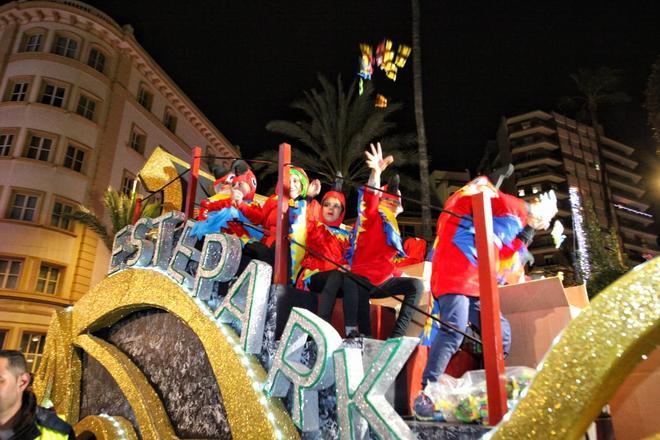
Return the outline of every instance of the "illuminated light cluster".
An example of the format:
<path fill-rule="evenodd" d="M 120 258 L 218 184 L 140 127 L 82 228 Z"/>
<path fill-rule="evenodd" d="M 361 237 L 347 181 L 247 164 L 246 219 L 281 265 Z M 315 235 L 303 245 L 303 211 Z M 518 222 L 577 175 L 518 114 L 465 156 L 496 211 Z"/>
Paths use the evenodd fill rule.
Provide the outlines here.
<path fill-rule="evenodd" d="M 581 201 L 578 188 L 572 185 L 569 189 L 569 195 L 575 234 L 578 246 L 578 262 L 582 273 L 585 279 L 590 278 L 589 255 L 584 228 L 584 218 L 583 218 Z"/>
<path fill-rule="evenodd" d="M 118 437 L 120 439 L 125 439 L 127 438 L 125 430 L 124 430 L 119 422 L 113 417 L 107 414 L 103 413 L 98 416 L 109 421 L 115 429 L 115 433 Z"/>
<path fill-rule="evenodd" d="M 644 216 L 652 219 L 652 215 L 649 214 L 644 212 L 627 207 L 623 205 L 617 204 L 612 204 L 617 208 L 626 211 L 631 212 L 638 215 Z"/>

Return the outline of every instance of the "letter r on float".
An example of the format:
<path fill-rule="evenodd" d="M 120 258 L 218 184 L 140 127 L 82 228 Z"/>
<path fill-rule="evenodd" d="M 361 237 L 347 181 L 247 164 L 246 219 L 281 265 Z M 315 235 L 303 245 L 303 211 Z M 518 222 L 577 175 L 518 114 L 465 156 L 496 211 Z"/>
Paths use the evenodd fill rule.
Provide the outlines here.
<path fill-rule="evenodd" d="M 294 387 L 292 409 L 292 419 L 295 425 L 303 431 L 314 431 L 319 429 L 318 398 L 318 390 L 324 389 L 334 384 L 334 374 L 332 354 L 340 345 L 342 341 L 340 336 L 331 325 L 310 311 L 293 307 L 281 338 L 279 347 L 264 385 L 264 391 L 268 396 L 285 397 L 291 383 Z M 313 365 L 309 366 L 304 365 L 301 358 L 308 337 L 316 344 L 317 350 L 316 359 Z"/>

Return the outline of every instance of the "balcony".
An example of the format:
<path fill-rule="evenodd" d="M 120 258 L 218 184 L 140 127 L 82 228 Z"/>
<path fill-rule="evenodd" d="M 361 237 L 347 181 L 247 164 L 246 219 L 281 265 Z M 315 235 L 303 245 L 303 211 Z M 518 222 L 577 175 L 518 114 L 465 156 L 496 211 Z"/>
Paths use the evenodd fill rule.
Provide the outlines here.
<path fill-rule="evenodd" d="M 625 236 L 629 236 L 640 237 L 642 241 L 650 243 L 655 243 L 657 240 L 657 235 L 640 229 L 632 225 L 628 226 L 621 226 L 620 229 L 624 234 L 624 242 L 626 241 Z"/>
<path fill-rule="evenodd" d="M 649 254 L 655 257 L 656 256 L 660 255 L 660 253 L 657 248 L 647 245 L 643 243 L 630 243 L 624 241 L 624 248 L 638 253 L 642 255 Z"/>
<path fill-rule="evenodd" d="M 541 135 L 537 135 L 533 136 L 529 136 L 522 139 L 513 140 L 510 142 L 512 155 L 519 154 L 541 149 L 550 151 L 559 149 L 560 148 L 556 141 L 549 137 Z"/>
<path fill-rule="evenodd" d="M 525 153 L 516 155 L 512 160 L 516 169 L 520 170 L 521 169 L 528 168 L 540 165 L 555 166 L 562 165 L 562 160 L 550 152 L 546 151 Z"/>
<path fill-rule="evenodd" d="M 627 156 L 628 156 L 634 153 L 634 148 L 628 146 L 609 138 L 605 136 L 601 136 L 600 140 L 603 145 L 607 146 L 622 152 Z"/>
<path fill-rule="evenodd" d="M 637 168 L 638 162 L 634 160 L 616 153 L 616 152 L 604 148 L 600 151 L 602 151 L 602 155 L 606 158 L 611 160 L 615 163 L 624 165 L 631 170 Z"/>
<path fill-rule="evenodd" d="M 610 175 L 609 183 L 612 188 L 620 189 L 628 193 L 636 196 L 636 198 L 640 198 L 644 195 L 645 191 L 644 189 L 638 187 L 620 180 Z"/>
<path fill-rule="evenodd" d="M 640 225 L 647 226 L 651 225 L 654 221 L 653 217 L 649 214 L 644 213 L 640 211 L 634 210 L 621 205 L 615 204 L 616 211 L 618 217 L 624 220 L 627 220 L 634 223 L 626 223 L 632 225 Z"/>
<path fill-rule="evenodd" d="M 615 163 L 611 163 L 610 161 L 606 161 L 606 171 L 610 174 L 616 174 L 616 175 L 627 179 L 633 183 L 638 183 L 642 177 L 638 174 L 632 172 L 628 169 L 626 169 L 620 165 Z"/>
<path fill-rule="evenodd" d="M 643 201 L 633 197 L 628 197 L 621 193 L 614 192 L 612 195 L 613 202 L 623 205 L 636 209 L 643 212 L 648 210 L 650 208 L 649 204 Z"/>
<path fill-rule="evenodd" d="M 509 125 L 508 129 L 510 134 L 510 139 L 516 139 L 533 134 L 542 134 L 549 135 L 555 133 L 555 129 L 554 124 L 542 119 L 534 118 L 514 124 Z"/>
<path fill-rule="evenodd" d="M 557 169 L 546 166 L 535 166 L 515 173 L 516 181 L 518 186 L 526 185 L 539 182 L 549 182 L 560 183 L 566 181 L 566 178 L 562 171 Z"/>

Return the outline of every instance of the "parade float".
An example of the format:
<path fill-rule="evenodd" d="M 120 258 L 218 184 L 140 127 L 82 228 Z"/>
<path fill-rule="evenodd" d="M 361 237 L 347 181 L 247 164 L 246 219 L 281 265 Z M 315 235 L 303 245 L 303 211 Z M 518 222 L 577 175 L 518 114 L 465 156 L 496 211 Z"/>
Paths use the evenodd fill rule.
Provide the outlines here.
<path fill-rule="evenodd" d="M 199 170 L 201 151 L 196 147 L 190 164 L 157 150 L 140 174 L 148 190 L 160 190 L 164 211 L 160 217 L 139 219 L 116 234 L 107 276 L 74 306 L 56 313 L 50 326 L 41 366 L 35 377 L 34 388 L 41 402 L 49 402 L 73 425 L 79 438 L 121 439 L 202 438 L 273 439 L 313 438 L 478 438 L 579 438 L 637 363 L 656 346 L 660 338 L 660 262 L 656 259 L 634 269 L 608 288 L 563 329 L 558 329 L 528 388 L 522 391 L 514 408 L 508 408 L 501 342 L 497 342 L 499 320 L 486 317 L 499 315 L 499 299 L 492 266 L 487 198 L 474 198 L 483 207 L 475 217 L 480 267 L 485 375 L 488 426 L 413 421 L 394 403 L 393 390 L 398 376 L 409 369 L 418 341 L 415 337 L 364 341 L 363 349 L 346 347 L 336 328 L 306 309 L 293 308 L 280 339 L 275 339 L 276 301 L 286 283 L 283 229 L 286 219 L 287 166 L 291 161 L 286 144 L 280 149 L 280 198 L 276 266 L 253 260 L 242 273 L 236 273 L 242 249 L 238 238 L 223 234 L 208 234 L 201 248 L 190 232 L 194 224 L 191 214 L 202 188 L 214 178 Z M 229 285 L 224 296 L 208 301 L 219 284 Z"/>

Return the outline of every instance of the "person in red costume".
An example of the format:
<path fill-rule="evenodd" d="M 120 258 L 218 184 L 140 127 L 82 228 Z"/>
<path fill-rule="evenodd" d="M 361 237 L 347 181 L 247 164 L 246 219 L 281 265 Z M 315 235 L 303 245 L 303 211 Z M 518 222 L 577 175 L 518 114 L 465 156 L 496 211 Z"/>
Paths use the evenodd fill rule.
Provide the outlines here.
<path fill-rule="evenodd" d="M 238 236 L 245 243 L 256 240 L 261 235 L 243 225 L 243 220 L 254 221 L 250 217 L 253 206 L 259 206 L 254 200 L 257 188 L 257 179 L 245 161 L 241 160 L 235 160 L 230 170 L 222 169 L 213 171 L 222 176 L 213 183 L 216 194 L 212 197 L 203 199 L 196 223 L 192 232 L 200 240 L 207 234 L 221 232 Z M 233 210 L 229 208 L 237 208 L 240 213 Z"/>
<path fill-rule="evenodd" d="M 437 222 L 435 249 L 432 261 L 431 290 L 438 306 L 440 318 L 445 322 L 461 330 L 466 330 L 469 322 L 478 329 L 480 325 L 480 312 L 478 266 L 472 217 L 472 196 L 483 192 L 490 193 L 493 222 L 494 243 L 498 248 L 498 264 L 518 252 L 526 252 L 526 246 L 531 240 L 534 229 L 547 229 L 553 216 L 557 213 L 556 200 L 553 191 L 528 204 L 523 200 L 498 190 L 486 176 L 479 176 L 448 198 L 444 208 L 461 217 L 443 211 Z M 429 381 L 437 381 L 444 372 L 451 358 L 459 348 L 463 339 L 462 335 L 442 325 L 432 342 L 422 382 L 424 388 Z M 422 392 L 415 400 L 413 410 L 418 419 L 426 420 L 434 418 L 436 414 L 432 400 Z M 500 314 L 504 352 L 508 352 L 511 342 L 509 322 Z M 498 282 L 504 283 L 505 274 L 498 269 Z"/>
<path fill-rule="evenodd" d="M 268 198 L 262 206 L 254 204 L 250 206 L 238 206 L 241 211 L 253 224 L 258 225 L 263 231 L 263 236 L 259 242 L 249 242 L 244 249 L 244 254 L 268 263 L 274 266 L 274 246 L 276 238 L 277 208 L 278 198 L 276 193 Z M 292 206 L 296 206 L 296 202 L 301 200 L 312 199 L 320 193 L 321 183 L 316 179 L 310 182 L 309 178 L 302 168 L 290 166 L 290 202 Z M 290 231 L 297 226 L 304 225 L 303 221 L 306 216 L 298 217 L 298 211 L 290 208 L 289 217 Z M 309 205 L 308 210 L 313 217 L 318 218 L 320 211 L 318 202 L 312 201 Z M 295 269 L 292 273 L 291 279 L 294 284 L 299 269 L 300 259 L 293 257 Z M 302 254 L 299 248 L 290 247 L 292 254 L 298 253 Z"/>
<path fill-rule="evenodd" d="M 358 217 L 354 229 L 349 260 L 352 273 L 360 277 L 360 282 L 355 283 L 361 298 L 382 298 L 403 294 L 404 300 L 391 337 L 404 336 L 413 313 L 413 307 L 424 290 L 421 280 L 401 276 L 402 272 L 396 266 L 396 259 L 406 257 L 396 218 L 403 210 L 398 183 L 398 176 L 380 191 L 372 188 L 381 188 L 381 173 L 394 161 L 392 156 L 383 157 L 381 146 L 379 142 L 376 146 L 370 144 L 370 151 L 365 152 L 367 165 L 371 170 L 368 186 L 359 189 L 358 208 Z M 370 335 L 369 313 L 359 313 L 359 328 L 364 333 Z"/>
<path fill-rule="evenodd" d="M 301 264 L 302 269 L 298 277 L 296 288 L 302 290 L 308 290 L 319 293 L 318 300 L 317 315 L 330 323 L 334 306 L 337 296 L 343 296 L 343 306 L 345 330 L 348 337 L 359 337 L 358 326 L 358 312 L 359 308 L 369 310 L 368 297 L 366 303 L 359 304 L 359 295 L 353 284 L 347 282 L 348 278 L 346 274 L 338 269 L 336 263 L 347 268 L 346 256 L 350 246 L 350 232 L 341 228 L 345 213 L 345 197 L 341 190 L 341 174 L 336 181 L 334 187 L 323 196 L 320 208 L 321 212 L 320 217 L 311 212 L 307 219 L 306 244 L 306 251 Z M 330 263 L 326 258 L 330 260 L 336 264 Z"/>

